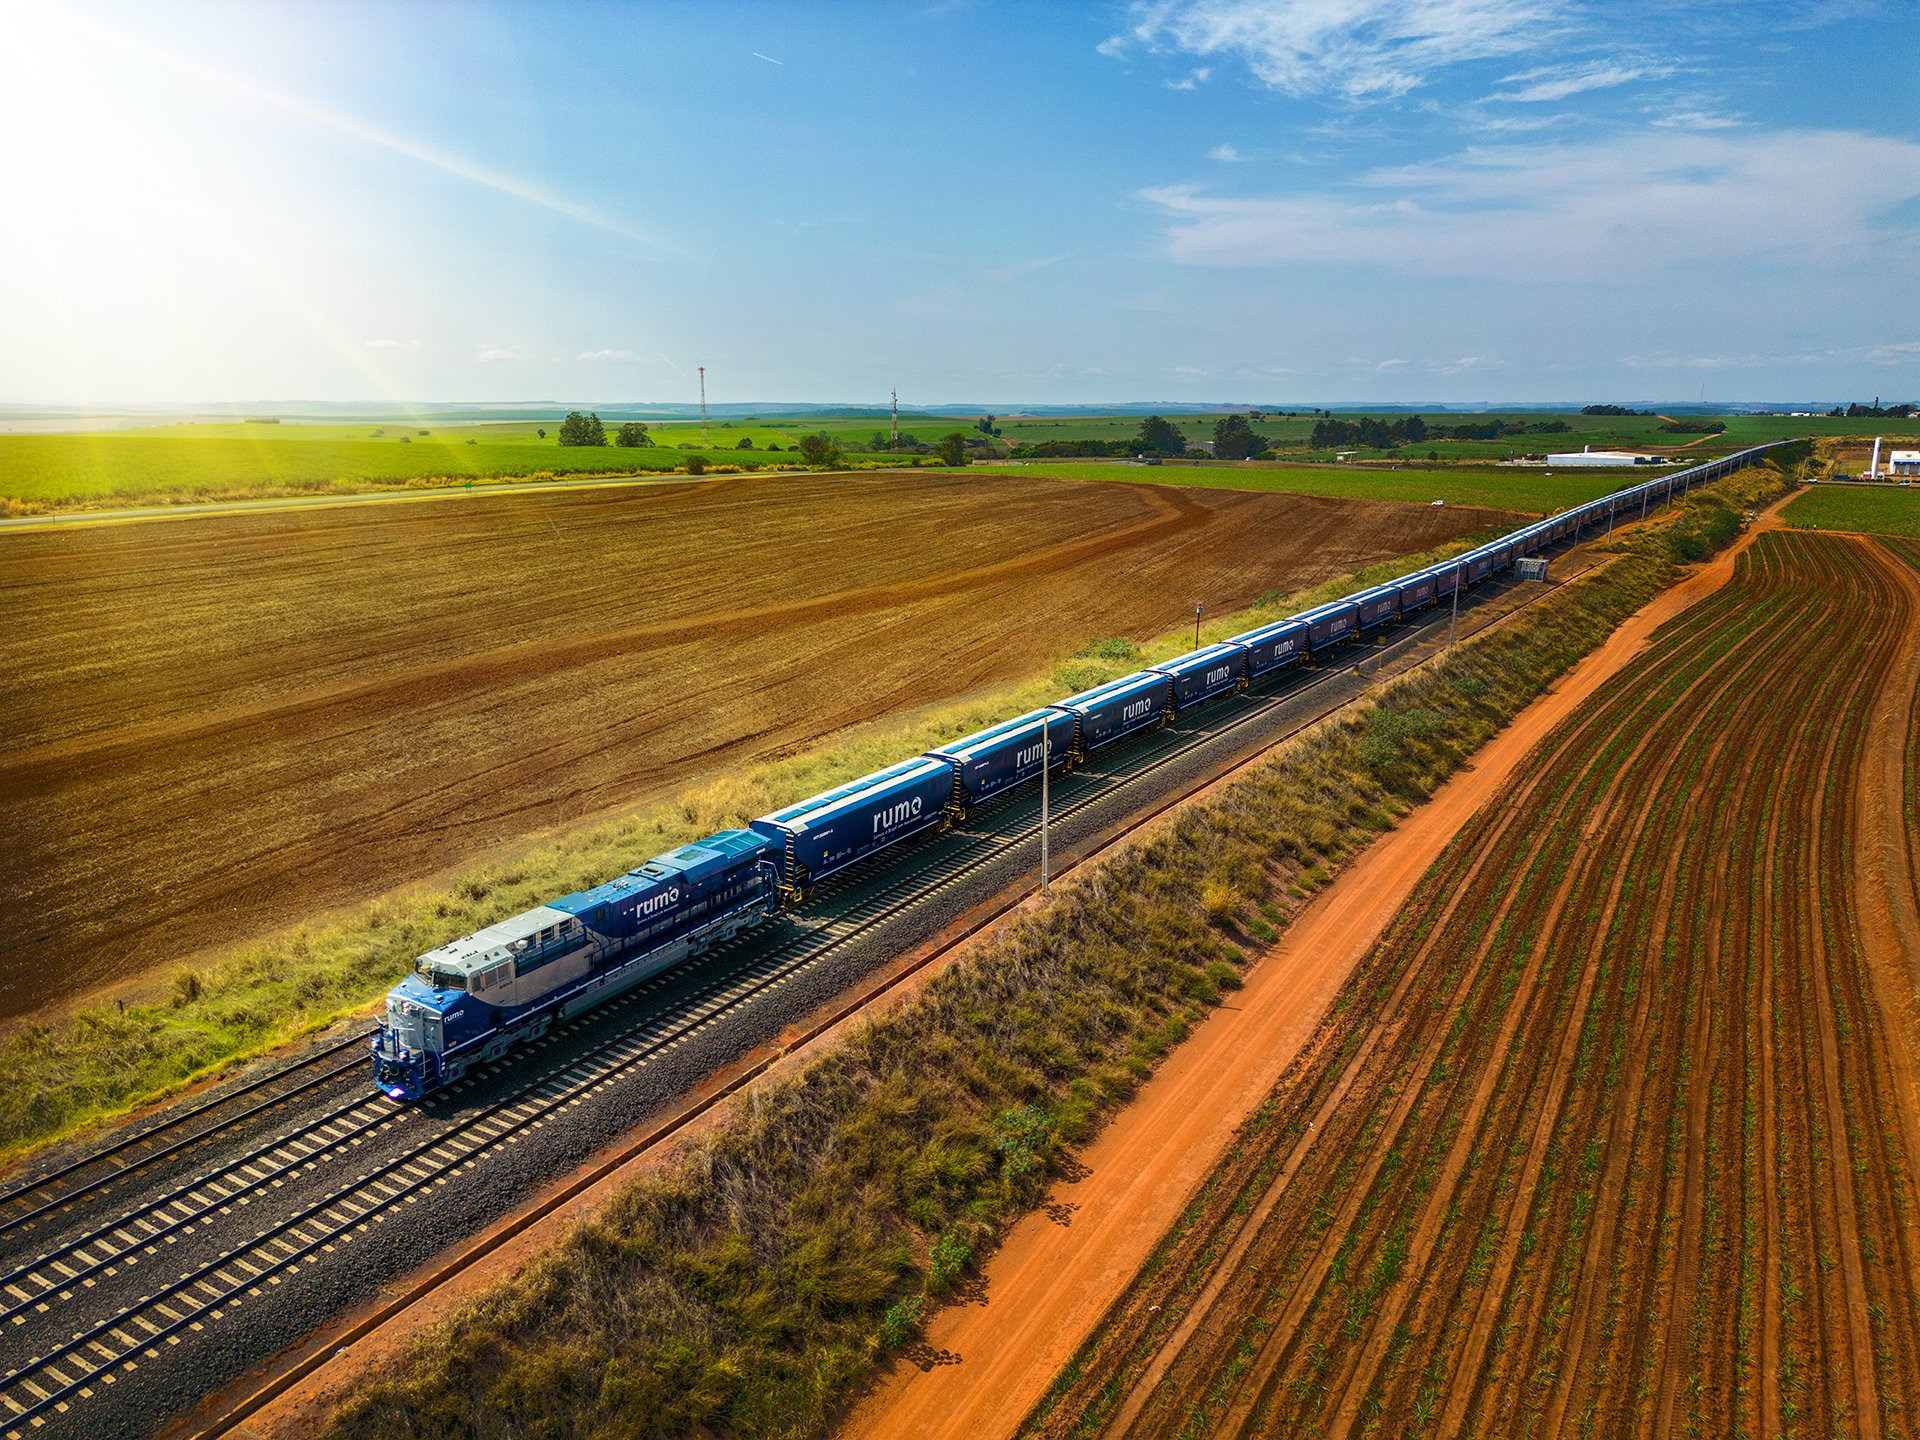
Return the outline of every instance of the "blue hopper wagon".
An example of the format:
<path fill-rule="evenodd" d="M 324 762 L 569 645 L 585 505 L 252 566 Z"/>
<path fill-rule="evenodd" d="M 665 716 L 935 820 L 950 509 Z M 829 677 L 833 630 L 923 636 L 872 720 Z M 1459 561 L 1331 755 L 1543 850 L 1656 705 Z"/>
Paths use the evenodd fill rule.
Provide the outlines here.
<path fill-rule="evenodd" d="M 1360 631 L 1368 631 L 1398 617 L 1400 611 L 1398 586 L 1390 583 L 1364 590 L 1350 599 L 1357 608 L 1357 624 Z"/>
<path fill-rule="evenodd" d="M 1294 617 L 1308 627 L 1310 653 L 1316 655 L 1323 650 L 1349 638 L 1357 632 L 1358 608 L 1349 598 L 1320 606 Z"/>
<path fill-rule="evenodd" d="M 1249 677 L 1256 678 L 1306 659 L 1308 648 L 1308 626 L 1296 619 L 1288 619 L 1270 624 L 1234 637 L 1232 641 L 1246 652 Z"/>
<path fill-rule="evenodd" d="M 1435 577 L 1429 570 L 1404 577 L 1395 583 L 1398 596 L 1400 613 L 1405 614 L 1432 603 L 1437 595 Z"/>
<path fill-rule="evenodd" d="M 781 894 L 789 905 L 803 902 L 817 882 L 874 852 L 947 821 L 956 783 L 952 762 L 922 756 L 906 761 L 752 821 L 750 829 L 774 842 Z"/>
<path fill-rule="evenodd" d="M 1241 686 L 1246 678 L 1247 652 L 1239 645 L 1229 642 L 1211 645 L 1152 667 L 1150 672 L 1166 676 L 1171 683 L 1174 710 L 1177 714 Z"/>
<path fill-rule="evenodd" d="M 927 758 L 944 761 L 952 766 L 957 786 L 953 803 L 957 818 L 964 818 L 973 806 L 1039 775 L 1044 760 L 1056 769 L 1070 762 L 1074 743 L 1076 716 L 1062 709 L 1051 707 L 1026 714 L 927 752 Z"/>
<path fill-rule="evenodd" d="M 1094 749 L 1146 727 L 1163 723 L 1171 716 L 1171 683 L 1166 675 L 1150 671 L 1126 676 L 1062 700 L 1057 708 L 1076 717 L 1075 758 L 1081 761 Z"/>

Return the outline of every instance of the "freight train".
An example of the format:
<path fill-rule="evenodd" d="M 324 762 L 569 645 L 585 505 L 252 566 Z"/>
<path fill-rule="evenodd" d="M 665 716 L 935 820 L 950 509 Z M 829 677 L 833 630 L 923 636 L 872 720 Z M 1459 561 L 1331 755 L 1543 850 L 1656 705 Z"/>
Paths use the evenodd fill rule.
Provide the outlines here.
<path fill-rule="evenodd" d="M 727 830 L 664 854 L 593 889 L 558 898 L 428 952 L 388 995 L 383 1022 L 372 1041 L 374 1083 L 395 1100 L 417 1099 L 659 973 L 770 918 L 806 905 L 821 880 L 917 835 L 965 821 L 974 806 L 1037 779 L 1044 763 L 1062 768 L 1294 665 L 1317 659 L 1412 612 L 1438 605 L 1530 555 L 1621 517 L 1638 518 L 1649 506 L 1750 463 L 1774 446 L 1767 445 L 1631 487 L 1549 518 L 1437 565 L 1266 625 L 1075 695 L 756 819 L 744 830 Z"/>

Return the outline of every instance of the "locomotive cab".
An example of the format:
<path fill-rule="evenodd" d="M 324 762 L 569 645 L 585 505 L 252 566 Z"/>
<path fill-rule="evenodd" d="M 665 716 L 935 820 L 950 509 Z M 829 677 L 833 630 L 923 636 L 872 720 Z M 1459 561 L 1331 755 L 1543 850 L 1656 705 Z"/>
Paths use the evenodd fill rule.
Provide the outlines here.
<path fill-rule="evenodd" d="M 448 1059 L 496 1027 L 502 1018 L 529 1010 L 551 994 L 578 982 L 589 970 L 600 938 L 572 915 L 544 906 L 507 919 L 419 957 L 412 973 L 389 993 L 383 1025 L 373 1042 L 375 1083 L 395 1099 L 412 1099 L 460 1077 L 469 1061 Z"/>

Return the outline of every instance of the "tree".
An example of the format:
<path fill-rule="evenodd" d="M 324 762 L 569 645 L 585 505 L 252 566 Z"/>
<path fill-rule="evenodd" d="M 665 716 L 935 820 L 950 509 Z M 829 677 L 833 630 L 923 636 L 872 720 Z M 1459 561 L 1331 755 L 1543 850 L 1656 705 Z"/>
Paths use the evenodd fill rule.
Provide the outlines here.
<path fill-rule="evenodd" d="M 1214 456 L 1221 459 L 1242 460 L 1268 447 L 1267 439 L 1253 431 L 1246 416 L 1230 414 L 1217 421 L 1214 428 Z"/>
<path fill-rule="evenodd" d="M 537 428 L 537 437 L 544 440 L 548 434 L 545 428 Z"/>
<path fill-rule="evenodd" d="M 736 444 L 736 449 L 754 449 L 754 442 L 751 437 L 741 437 Z"/>
<path fill-rule="evenodd" d="M 1182 457 L 1188 447 L 1188 440 L 1183 432 L 1162 417 L 1155 415 L 1142 422 L 1135 443 L 1135 448 L 1141 452 Z"/>
<path fill-rule="evenodd" d="M 844 465 L 844 456 L 836 441 L 829 435 L 824 432 L 801 437 L 797 447 L 806 464 L 838 468 Z"/>
<path fill-rule="evenodd" d="M 941 438 L 937 446 L 937 453 L 944 464 L 950 467 L 961 467 L 967 464 L 967 457 L 966 453 L 968 438 L 964 432 L 955 431 Z"/>
<path fill-rule="evenodd" d="M 974 428 L 989 437 L 998 437 L 1003 433 L 994 423 L 996 417 L 989 413 L 975 423 Z"/>
<path fill-rule="evenodd" d="M 684 459 L 684 467 L 689 475 L 700 475 L 706 470 L 708 462 L 705 456 L 698 452 L 688 452 Z"/>
<path fill-rule="evenodd" d="M 558 443 L 562 446 L 605 446 L 608 442 L 604 427 L 596 413 L 586 414 L 576 411 L 568 413 L 559 430 Z"/>
<path fill-rule="evenodd" d="M 628 421 L 620 426 L 615 438 L 617 445 L 630 448 L 649 447 L 655 443 L 648 433 L 648 427 L 644 422 Z"/>

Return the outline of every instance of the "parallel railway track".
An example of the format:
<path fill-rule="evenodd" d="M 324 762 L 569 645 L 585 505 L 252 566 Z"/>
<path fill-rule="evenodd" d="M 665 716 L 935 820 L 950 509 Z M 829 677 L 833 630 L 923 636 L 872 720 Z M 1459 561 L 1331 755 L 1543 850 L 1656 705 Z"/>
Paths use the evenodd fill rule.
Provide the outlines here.
<path fill-rule="evenodd" d="M 1038 840 L 1035 798 L 1023 795 L 982 809 L 994 830 L 952 830 L 845 873 L 823 887 L 822 901 L 846 900 L 842 911 L 798 926 L 789 938 L 743 965 L 726 969 L 726 957 L 755 943 L 749 935 L 717 948 L 699 964 L 719 972 L 661 1013 L 535 1075 L 509 1097 L 440 1122 L 430 1109 L 400 1107 L 374 1093 L 338 1106 L 0 1275 L 0 1321 L 17 1334 L 104 1292 L 104 1283 L 300 1174 L 308 1173 L 395 1122 L 424 1129 L 395 1155 L 142 1295 L 84 1319 L 65 1338 L 0 1375 L 0 1435 L 29 1435 L 162 1351 L 279 1285 L 306 1264 L 387 1219 L 432 1189 L 589 1099 L 596 1092 L 778 987 L 860 937 Z M 1249 730 L 1347 673 L 1346 662 L 1274 696 L 1242 697 L 1241 706 L 1200 732 L 1161 732 L 1161 742 L 1116 771 L 1080 771 L 1056 785 L 1052 815 L 1055 825 L 1186 759 L 1195 751 Z M 590 1023 L 600 1025 L 687 976 L 683 966 L 517 1050 L 499 1065 L 526 1070 L 529 1054 Z M 1403 634 L 1352 652 L 1352 658 L 1381 662 L 1431 636 L 1444 610 Z M 85 1183 L 0 1226 L 0 1234 L 86 1197 Z M 139 1169 L 238 1122 L 234 1116 L 134 1160 Z M 363 1065 L 356 1060 L 244 1110 L 250 1116 Z M 0 1204 L 106 1160 L 116 1146 L 0 1197 Z M 1349 702 L 1343 695 L 1265 742 L 1269 744 L 1316 723 Z M 1463 633 L 1478 633 L 1549 593 L 1544 590 Z M 130 1147 L 192 1118 L 189 1114 L 121 1143 Z M 499 1067 L 482 1067 L 446 1093 L 464 1092 Z M 1463 617 L 1511 586 L 1478 594 Z M 90 1182 L 95 1189 L 116 1183 L 132 1166 Z M 366 1040 L 359 1034 L 300 1065 Z M 301 1067 L 291 1066 L 255 1083 L 263 1087 Z"/>

